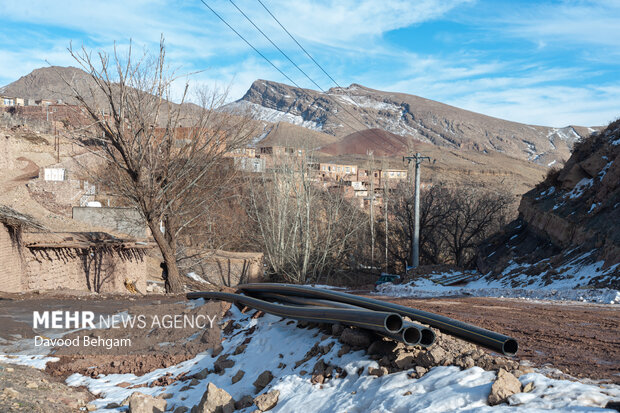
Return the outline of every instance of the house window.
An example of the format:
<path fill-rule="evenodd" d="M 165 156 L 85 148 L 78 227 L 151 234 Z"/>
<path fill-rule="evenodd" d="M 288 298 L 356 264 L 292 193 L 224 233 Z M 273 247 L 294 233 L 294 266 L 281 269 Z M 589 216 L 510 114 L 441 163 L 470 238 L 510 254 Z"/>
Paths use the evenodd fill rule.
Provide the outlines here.
<path fill-rule="evenodd" d="M 351 172 L 351 168 L 350 167 L 346 167 L 345 170 L 346 173 L 350 173 Z"/>

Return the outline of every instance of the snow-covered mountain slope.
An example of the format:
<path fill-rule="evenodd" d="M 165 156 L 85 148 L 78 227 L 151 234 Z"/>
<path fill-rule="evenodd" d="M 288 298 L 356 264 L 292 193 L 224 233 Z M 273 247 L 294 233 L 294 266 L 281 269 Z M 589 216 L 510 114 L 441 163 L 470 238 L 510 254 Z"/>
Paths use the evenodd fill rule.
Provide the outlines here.
<path fill-rule="evenodd" d="M 256 80 L 243 98 L 229 105 L 231 109 L 238 108 L 251 109 L 259 119 L 272 122 L 285 121 L 340 137 L 365 129 L 378 128 L 395 134 L 446 147 L 500 152 L 544 165 L 554 162 L 561 163 L 567 159 L 574 142 L 588 135 L 595 129 L 575 126 L 561 128 L 527 125 L 495 118 L 468 111 L 412 95 L 380 91 L 354 84 L 347 88 L 333 88 L 324 93 L 264 80 Z"/>

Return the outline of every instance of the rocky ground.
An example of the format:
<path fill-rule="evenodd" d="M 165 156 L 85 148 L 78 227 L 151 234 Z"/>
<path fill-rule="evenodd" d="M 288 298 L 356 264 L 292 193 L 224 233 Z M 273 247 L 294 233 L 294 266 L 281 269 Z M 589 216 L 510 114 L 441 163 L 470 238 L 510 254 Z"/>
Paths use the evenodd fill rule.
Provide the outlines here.
<path fill-rule="evenodd" d="M 528 360 L 533 366 L 541 367 L 546 366 L 558 369 L 574 377 L 585 378 L 620 384 L 620 354 L 620 312 L 616 306 L 579 303 L 534 302 L 516 299 L 451 297 L 443 299 L 401 299 L 387 298 L 392 302 L 440 314 L 460 320 L 514 337 L 519 343 L 518 360 Z"/>
<path fill-rule="evenodd" d="M 93 406 L 88 403 L 96 397 L 85 389 L 67 386 L 62 380 L 52 378 L 44 372 L 34 368 L 0 362 L 0 412 L 34 412 L 38 413 L 59 412 L 73 412 L 94 410 Z"/>
<path fill-rule="evenodd" d="M 486 298 L 450 298 L 440 299 L 387 299 L 393 302 L 449 316 L 512 336 L 519 341 L 520 348 L 518 357 L 501 356 L 458 339 L 437 332 L 436 344 L 427 349 L 405 346 L 357 329 L 338 326 L 297 323 L 298 328 L 315 330 L 316 343 L 304 355 L 291 363 L 296 374 L 320 388 L 333 380 L 342 379 L 351 374 L 380 377 L 405 371 L 412 380 L 422 378 L 435 366 L 456 366 L 462 370 L 477 367 L 497 373 L 488 401 L 490 405 L 502 403 L 511 395 L 532 392 L 532 386 L 522 385 L 518 378 L 539 368 L 550 377 L 563 379 L 572 377 L 619 384 L 620 338 L 617 333 L 620 323 L 620 314 L 614 306 L 573 303 L 526 302 L 522 300 Z M 130 397 L 109 404 L 110 409 L 128 405 L 131 412 L 140 412 L 144 406 L 163 406 L 171 396 L 168 391 L 152 396 L 140 394 L 159 387 L 192 391 L 204 387 L 200 392 L 203 396 L 191 412 L 208 412 L 218 407 L 226 411 L 253 407 L 265 412 L 278 404 L 279 391 L 272 388 L 277 370 L 242 370 L 235 360 L 246 352 L 253 337 L 253 328 L 247 329 L 231 320 L 224 325 L 223 333 L 227 340 L 237 340 L 240 344 L 214 350 L 212 367 L 193 372 L 170 372 L 139 383 L 118 383 L 118 387 L 130 391 Z M 195 354 L 187 354 L 171 357 L 160 350 L 137 356 L 99 357 L 95 356 L 61 357 L 60 361 L 48 364 L 46 371 L 21 366 L 2 364 L 1 369 L 0 411 L 83 411 L 95 397 L 86 391 L 63 384 L 64 379 L 76 372 L 93 379 L 106 375 L 121 373 L 141 376 L 158 368 L 170 368 L 193 358 Z M 220 382 L 204 384 L 206 378 L 230 372 L 233 385 L 244 378 L 253 384 L 255 391 L 233 397 Z M 362 366 L 355 373 L 342 368 L 350 354 L 361 350 L 376 364 Z M 336 337 L 340 345 L 336 359 L 331 355 L 334 344 L 329 337 Z M 173 411 L 181 413 L 190 410 L 180 406 Z M 258 312 L 254 318 L 263 316 Z"/>

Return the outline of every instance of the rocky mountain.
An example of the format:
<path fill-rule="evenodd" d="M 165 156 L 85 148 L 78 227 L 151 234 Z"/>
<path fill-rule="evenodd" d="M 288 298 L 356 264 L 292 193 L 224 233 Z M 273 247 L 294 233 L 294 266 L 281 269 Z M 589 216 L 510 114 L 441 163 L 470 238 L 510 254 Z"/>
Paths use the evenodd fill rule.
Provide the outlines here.
<path fill-rule="evenodd" d="M 0 93 L 27 99 L 42 99 L 61 100 L 66 103 L 76 103 L 71 90 L 63 79 L 73 83 L 82 94 L 88 94 L 91 81 L 87 73 L 78 68 L 70 67 L 51 66 L 49 67 L 36 69 L 12 83 L 0 88 Z"/>
<path fill-rule="evenodd" d="M 602 131 L 578 143 L 564 168 L 550 171 L 544 181 L 523 196 L 519 208 L 519 218 L 493 239 L 481 250 L 479 266 L 485 273 L 490 271 L 498 278 L 509 278 L 514 274 L 527 274 L 531 276 L 512 281 L 519 283 L 529 283 L 537 276 L 550 283 L 569 274 L 589 285 L 620 288 L 620 186 L 620 120 L 616 120 Z"/>
<path fill-rule="evenodd" d="M 535 162 L 545 166 L 564 162 L 570 155 L 570 150 L 576 141 L 587 136 L 596 129 L 586 127 L 570 126 L 559 128 L 521 124 L 476 113 L 412 95 L 380 91 L 354 84 L 346 88 L 333 88 L 324 93 L 306 89 L 302 89 L 271 81 L 257 80 L 240 100 L 228 105 L 229 110 L 250 110 L 260 119 L 271 122 L 284 121 L 342 138 L 352 133 L 375 128 L 394 134 L 445 147 L 460 149 L 468 149 L 484 152 L 495 151 Z"/>

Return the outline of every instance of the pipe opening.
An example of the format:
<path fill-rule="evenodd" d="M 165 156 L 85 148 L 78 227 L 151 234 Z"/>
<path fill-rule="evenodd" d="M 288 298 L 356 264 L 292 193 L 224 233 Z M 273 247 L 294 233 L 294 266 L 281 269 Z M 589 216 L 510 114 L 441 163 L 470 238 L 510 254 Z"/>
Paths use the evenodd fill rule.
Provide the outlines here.
<path fill-rule="evenodd" d="M 419 343 L 421 338 L 421 334 L 419 330 L 417 328 L 407 327 L 403 329 L 402 335 L 404 343 L 411 346 L 415 345 Z"/>
<path fill-rule="evenodd" d="M 512 339 L 509 339 L 504 342 L 502 350 L 505 355 L 511 355 L 511 356 L 516 354 L 518 350 L 518 344 L 516 340 Z"/>
<path fill-rule="evenodd" d="M 390 332 L 394 333 L 399 332 L 402 328 L 403 322 L 401 316 L 400 316 L 396 314 L 391 314 L 386 317 L 384 324 L 385 328 Z"/>
<path fill-rule="evenodd" d="M 421 331 L 421 335 L 420 344 L 424 346 L 429 346 L 433 344 L 436 338 L 435 333 L 430 329 L 426 328 Z"/>

